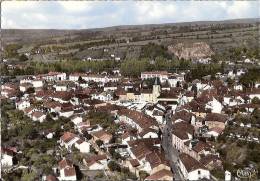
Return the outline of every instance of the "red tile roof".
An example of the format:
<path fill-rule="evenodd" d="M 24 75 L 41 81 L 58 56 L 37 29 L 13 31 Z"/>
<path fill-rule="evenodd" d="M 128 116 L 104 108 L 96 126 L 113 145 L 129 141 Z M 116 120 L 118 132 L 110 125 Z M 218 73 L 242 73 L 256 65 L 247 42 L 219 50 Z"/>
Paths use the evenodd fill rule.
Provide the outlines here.
<path fill-rule="evenodd" d="M 161 169 L 163 170 L 160 170 L 145 178 L 145 180 L 156 181 L 154 180 L 160 181 L 158 180 L 163 180 L 165 181 L 165 177 L 173 177 L 173 175 L 171 171 L 165 169 Z M 173 178 L 169 179 L 172 180 L 173 180 Z"/>
<path fill-rule="evenodd" d="M 61 140 L 65 142 L 66 143 L 67 143 L 76 137 L 77 136 L 73 133 L 69 132 L 65 132 L 61 138 Z"/>
<path fill-rule="evenodd" d="M 59 165 L 59 169 L 63 169 L 67 167 L 73 167 L 73 163 L 69 160 L 64 158 L 64 159 L 59 162 L 58 165 Z"/>
<path fill-rule="evenodd" d="M 133 167 L 138 167 L 140 164 L 138 160 L 136 159 L 133 159 L 129 160 L 129 161 Z"/>
<path fill-rule="evenodd" d="M 101 160 L 103 160 L 107 159 L 107 155 L 103 154 L 104 155 L 95 155 L 88 157 L 84 160 L 86 160 L 88 166 L 90 166 L 95 163 Z"/>
<path fill-rule="evenodd" d="M 74 167 L 68 167 L 70 168 L 66 168 L 64 169 L 64 173 L 65 177 L 75 176 L 76 175 L 76 171 Z"/>
<path fill-rule="evenodd" d="M 183 153 L 182 152 L 179 156 L 179 157 L 181 161 L 184 165 L 187 171 L 189 172 L 193 171 L 197 169 L 206 169 L 201 163 L 193 158 L 187 154 Z"/>
<path fill-rule="evenodd" d="M 154 150 L 153 152 L 146 155 L 146 159 L 150 164 L 152 169 L 162 164 L 171 167 L 169 166 L 169 162 L 167 159 L 166 161 L 165 154 L 163 151 L 159 150 Z"/>
<path fill-rule="evenodd" d="M 208 113 L 205 118 L 205 121 L 208 121 L 221 122 L 225 123 L 226 122 L 228 118 L 227 115 L 220 114 L 216 113 Z"/>
<path fill-rule="evenodd" d="M 143 113 L 137 111 L 126 109 L 122 109 L 117 112 L 119 113 L 117 114 L 126 116 L 131 119 L 138 125 L 142 128 L 145 129 L 143 128 L 148 128 L 152 126 L 157 125 L 157 123 L 154 118 L 151 117 L 146 115 Z"/>
<path fill-rule="evenodd" d="M 58 180 L 55 176 L 51 175 L 49 175 L 46 177 L 46 181 L 58 181 Z"/>

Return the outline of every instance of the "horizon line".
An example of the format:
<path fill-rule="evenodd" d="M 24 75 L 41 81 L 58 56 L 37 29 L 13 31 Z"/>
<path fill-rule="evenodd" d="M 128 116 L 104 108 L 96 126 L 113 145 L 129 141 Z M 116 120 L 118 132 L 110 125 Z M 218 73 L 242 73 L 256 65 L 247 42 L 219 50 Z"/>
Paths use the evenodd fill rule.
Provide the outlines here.
<path fill-rule="evenodd" d="M 206 20 L 188 21 L 172 22 L 158 23 L 140 24 L 125 24 L 109 26 L 100 27 L 88 28 L 76 28 L 72 29 L 68 28 L 3 28 L 1 25 L 1 30 L 62 30 L 66 31 L 75 30 L 94 30 L 98 29 L 115 28 L 121 28 L 129 26 L 129 27 L 140 26 L 148 26 L 165 25 L 169 25 L 191 23 L 198 23 L 215 22 L 219 22 L 224 21 L 222 22 L 245 20 L 253 20 L 257 21 L 254 23 L 260 22 L 260 17 L 254 17 L 250 18 L 242 18 L 228 19 L 210 20 Z"/>

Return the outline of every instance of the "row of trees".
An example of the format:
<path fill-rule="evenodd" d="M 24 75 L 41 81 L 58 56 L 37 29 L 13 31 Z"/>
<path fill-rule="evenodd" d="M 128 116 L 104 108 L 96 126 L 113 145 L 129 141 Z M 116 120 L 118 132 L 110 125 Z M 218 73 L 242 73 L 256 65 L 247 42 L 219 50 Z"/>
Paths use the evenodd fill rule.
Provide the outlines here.
<path fill-rule="evenodd" d="M 258 81 L 260 81 L 260 68 L 256 68 L 252 69 L 249 69 L 247 73 L 243 75 L 240 79 L 240 83 L 244 85 L 245 87 L 249 88 L 254 87 L 255 83 Z"/>
<path fill-rule="evenodd" d="M 52 63 L 34 62 L 22 69 L 17 68 L 9 72 L 6 65 L 1 65 L 1 71 L 3 75 L 9 75 L 13 76 L 20 75 L 45 74 L 51 71 L 56 71 L 69 73 L 78 72 L 82 72 L 91 71 L 95 73 L 101 73 L 102 71 L 106 71 L 111 72 L 114 68 L 119 67 L 121 71 L 122 75 L 132 77 L 139 77 L 142 72 L 147 71 L 162 70 L 166 70 L 170 72 L 175 72 L 179 70 L 191 70 L 191 78 L 195 79 L 200 78 L 207 75 L 214 75 L 218 72 L 223 72 L 224 65 L 219 64 L 215 63 L 209 64 L 195 64 L 190 61 L 186 60 L 182 60 L 174 59 L 168 60 L 162 57 L 158 57 L 152 61 L 147 58 L 143 58 L 139 60 L 135 59 L 127 60 L 123 62 L 117 62 L 113 60 L 102 61 L 98 62 L 92 61 L 64 61 L 66 60 Z"/>

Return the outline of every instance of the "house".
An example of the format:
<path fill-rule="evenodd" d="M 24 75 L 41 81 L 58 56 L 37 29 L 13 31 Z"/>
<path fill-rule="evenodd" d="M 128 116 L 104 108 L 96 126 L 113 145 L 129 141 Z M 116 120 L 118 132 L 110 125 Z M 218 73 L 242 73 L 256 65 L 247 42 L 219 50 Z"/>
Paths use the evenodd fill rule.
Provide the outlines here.
<path fill-rule="evenodd" d="M 13 166 L 14 162 L 14 153 L 15 155 L 14 151 L 8 148 L 6 148 L 2 147 L 1 150 L 1 166 L 2 168 L 6 167 L 10 167 Z"/>
<path fill-rule="evenodd" d="M 73 107 L 70 103 L 68 104 L 62 104 L 61 107 L 60 111 L 58 112 L 59 114 L 59 116 L 68 118 L 73 115 L 74 111 Z"/>
<path fill-rule="evenodd" d="M 16 98 L 19 91 L 18 90 L 18 86 L 16 84 L 10 83 L 6 83 L 2 85 L 1 86 L 1 96 L 5 97 L 6 98 L 14 99 Z"/>
<path fill-rule="evenodd" d="M 176 102 L 177 105 L 179 101 L 179 93 L 178 93 L 173 90 L 169 90 L 171 91 L 161 91 L 160 95 L 157 97 L 157 101 L 160 102 L 166 102 L 164 103 L 172 102 Z"/>
<path fill-rule="evenodd" d="M 186 123 L 191 123 L 191 125 L 194 121 L 195 123 L 195 115 L 190 112 L 186 110 L 182 109 L 183 110 L 179 110 L 174 113 L 172 117 L 172 121 L 176 122 L 175 123 L 183 121 L 188 122 Z"/>
<path fill-rule="evenodd" d="M 53 86 L 55 89 L 55 91 L 59 91 L 57 92 L 62 91 L 67 91 L 68 89 L 68 84 L 65 82 L 60 82 L 58 83 Z"/>
<path fill-rule="evenodd" d="M 195 139 L 191 139 L 193 140 L 189 140 L 184 143 L 185 147 L 184 145 L 184 148 L 180 151 L 187 154 L 193 158 L 199 161 L 201 158 L 201 156 L 206 155 L 212 153 L 212 150 L 210 145 L 205 142 Z"/>
<path fill-rule="evenodd" d="M 53 175 L 46 175 L 48 176 L 43 176 L 43 181 L 58 181 L 57 177 Z"/>
<path fill-rule="evenodd" d="M 56 113 L 60 112 L 61 110 L 62 104 L 58 102 L 54 101 L 45 101 L 47 102 L 43 102 L 43 106 L 47 109 L 47 111 L 51 113 L 51 112 Z"/>
<path fill-rule="evenodd" d="M 152 174 L 144 179 L 146 181 L 156 181 L 154 180 L 159 181 L 172 181 L 174 178 L 173 173 L 171 171 L 164 169 L 162 170 L 161 170 Z"/>
<path fill-rule="evenodd" d="M 205 109 L 210 109 L 212 113 L 221 113 L 221 112 L 223 108 L 222 104 L 216 99 L 213 97 L 211 101 L 207 102 L 206 106 L 205 104 Z"/>
<path fill-rule="evenodd" d="M 173 124 L 172 135 L 172 145 L 178 150 L 182 152 L 183 152 L 185 146 L 185 142 L 191 140 L 193 137 L 194 131 L 194 127 L 190 124 L 186 122 L 182 121 L 183 122 L 178 122 Z"/>
<path fill-rule="evenodd" d="M 260 81 L 256 81 L 258 82 L 255 82 L 255 88 L 260 88 Z"/>
<path fill-rule="evenodd" d="M 103 130 L 98 131 L 92 132 L 91 131 L 91 135 L 93 136 L 93 141 L 95 141 L 99 140 L 103 141 L 104 144 L 108 144 L 112 138 L 112 134 L 109 133 Z"/>
<path fill-rule="evenodd" d="M 50 95 L 51 98 L 55 101 L 62 103 L 68 103 L 72 97 L 72 93 L 71 92 L 63 91 L 58 91 L 60 92 L 55 92 Z"/>
<path fill-rule="evenodd" d="M 110 76 L 98 74 L 87 74 L 83 76 L 82 79 L 83 79 L 89 82 L 89 81 L 98 82 L 104 83 L 111 82 L 118 82 L 120 78 L 121 77 L 115 76 Z"/>
<path fill-rule="evenodd" d="M 28 89 L 33 87 L 34 86 L 30 83 L 22 83 L 21 85 L 20 83 L 19 90 L 22 92 L 26 92 Z"/>
<path fill-rule="evenodd" d="M 70 181 L 76 181 L 77 179 L 76 171 L 75 168 L 70 160 L 63 158 L 65 159 L 63 159 L 58 163 L 58 167 L 60 172 L 60 175 L 59 180 Z"/>
<path fill-rule="evenodd" d="M 209 170 L 206 169 L 204 165 L 190 156 L 184 153 L 182 153 L 179 155 L 179 159 L 178 161 L 180 169 L 185 179 L 190 180 L 199 180 L 204 178 L 209 179 L 210 179 L 210 174 Z"/>
<path fill-rule="evenodd" d="M 139 132 L 143 131 L 143 129 L 148 128 L 154 128 L 156 129 L 158 124 L 155 119 L 140 112 L 128 109 L 120 109 L 117 114 L 119 121 L 127 124 L 134 128 L 136 128 L 138 131 Z"/>
<path fill-rule="evenodd" d="M 49 129 L 50 130 L 46 130 L 42 132 L 42 135 L 46 137 L 48 139 L 52 139 L 55 134 L 55 132 Z"/>
<path fill-rule="evenodd" d="M 66 146 L 64 147 L 70 151 L 72 147 L 80 138 L 78 138 L 74 133 L 68 132 L 66 132 L 62 135 L 64 136 L 61 136 L 60 141 L 60 145 L 62 146 Z"/>
<path fill-rule="evenodd" d="M 141 78 L 142 80 L 146 79 L 159 78 L 161 82 L 165 82 L 168 78 L 169 74 L 167 71 L 156 71 L 152 72 L 142 72 L 141 74 Z"/>
<path fill-rule="evenodd" d="M 87 166 L 89 170 L 102 170 L 107 169 L 107 167 L 108 159 L 106 155 L 92 155 L 94 156 L 90 156 L 83 159 L 83 163 Z"/>
<path fill-rule="evenodd" d="M 140 174 L 139 173 L 140 168 L 140 164 L 138 160 L 136 159 L 129 159 L 131 160 L 126 160 L 125 165 L 125 166 L 129 168 L 129 171 L 135 174 L 136 175 Z"/>
<path fill-rule="evenodd" d="M 73 125 L 77 125 L 83 121 L 83 120 L 82 116 L 78 115 L 74 115 L 71 117 L 71 121 L 75 124 Z"/>
<path fill-rule="evenodd" d="M 135 159 L 139 162 L 140 166 L 138 166 L 138 172 L 141 170 L 145 171 L 149 173 L 154 172 L 156 171 L 164 168 L 169 169 L 168 163 L 165 159 L 163 151 L 159 148 L 160 142 L 161 141 L 157 138 L 146 138 L 144 139 L 140 139 L 129 141 L 127 143 L 128 147 L 127 149 L 131 159 Z"/>
<path fill-rule="evenodd" d="M 218 127 L 224 129 L 227 121 L 228 119 L 229 118 L 225 115 L 216 113 L 208 113 L 205 118 L 204 121 L 205 121 L 205 125 L 208 126 L 209 129 L 216 127 Z"/>
<path fill-rule="evenodd" d="M 37 91 L 34 97 L 35 97 L 36 100 L 40 101 L 52 98 L 53 94 L 53 91 L 49 90 L 45 91 L 41 90 L 43 91 Z"/>
<path fill-rule="evenodd" d="M 243 89 L 243 85 L 241 84 L 237 84 L 233 86 L 234 90 L 242 91 Z"/>
<path fill-rule="evenodd" d="M 144 108 L 145 112 L 145 114 L 146 114 L 154 118 L 155 118 L 158 123 L 159 124 L 163 124 L 165 120 L 164 118 L 164 114 L 166 110 L 165 107 L 159 104 L 155 104 L 157 105 L 149 105 Z"/>
<path fill-rule="evenodd" d="M 46 116 L 43 112 L 39 111 L 35 111 L 33 112 L 32 112 L 30 117 L 31 117 L 33 121 L 37 121 L 42 122 L 46 119 Z"/>
<path fill-rule="evenodd" d="M 90 123 L 89 119 L 88 121 L 78 123 L 74 128 L 78 130 L 79 133 L 83 134 L 83 132 L 88 131 L 90 131 L 92 128 L 90 124 Z"/>
<path fill-rule="evenodd" d="M 105 84 L 104 87 L 104 91 L 113 91 L 117 90 L 118 84 L 113 82 L 109 82 Z"/>
<path fill-rule="evenodd" d="M 249 96 L 249 97 L 251 100 L 256 97 L 259 99 L 260 99 L 260 88 L 255 88 L 257 89 L 253 89 L 249 91 L 247 91 L 247 93 Z"/>
<path fill-rule="evenodd" d="M 208 137 L 212 137 L 216 138 L 225 130 L 222 128 L 218 127 L 214 127 L 210 129 L 209 130 L 206 134 Z"/>
<path fill-rule="evenodd" d="M 72 81 L 77 82 L 81 76 L 81 78 L 86 75 L 82 73 L 73 73 L 69 75 L 69 80 Z"/>
<path fill-rule="evenodd" d="M 142 130 L 138 135 L 140 138 L 158 138 L 158 131 L 154 129 L 150 128 L 146 128 Z"/>
<path fill-rule="evenodd" d="M 43 74 L 43 79 L 50 81 L 61 81 L 66 80 L 66 73 L 56 72 L 49 72 L 48 74 L 44 75 Z"/>
<path fill-rule="evenodd" d="M 153 152 L 147 154 L 145 158 L 145 159 L 149 165 L 151 169 L 151 173 L 150 171 L 149 173 L 153 174 L 161 170 L 169 170 L 170 172 L 171 168 L 169 162 L 165 157 L 165 155 L 164 151 L 156 149 L 154 150 L 153 151 Z"/>
<path fill-rule="evenodd" d="M 87 142 L 81 139 L 77 140 L 75 143 L 75 147 L 82 153 L 89 153 L 90 151 L 90 143 Z"/>
<path fill-rule="evenodd" d="M 39 88 L 43 87 L 43 80 L 39 79 L 35 79 L 31 81 L 32 84 L 34 88 Z"/>
<path fill-rule="evenodd" d="M 17 102 L 16 103 L 16 109 L 23 110 L 29 107 L 30 107 L 30 102 L 27 100 L 21 100 Z"/>
<path fill-rule="evenodd" d="M 207 169 L 212 170 L 216 168 L 222 168 L 223 166 L 222 167 L 222 162 L 219 157 L 220 156 L 216 155 L 209 154 L 204 156 L 200 159 L 200 163 L 202 163 Z"/>
<path fill-rule="evenodd" d="M 176 86 L 184 81 L 184 75 L 182 74 L 174 74 L 168 77 L 168 82 L 170 85 L 170 87 L 178 87 Z"/>
<path fill-rule="evenodd" d="M 31 106 L 27 108 L 26 108 L 23 110 L 24 114 L 30 117 L 33 112 L 38 110 L 34 107 L 32 106 Z"/>
<path fill-rule="evenodd" d="M 121 139 L 122 143 L 123 144 L 127 145 L 127 142 L 132 140 L 136 140 L 137 138 L 137 133 L 135 131 L 131 130 L 127 130 L 121 135 Z"/>
<path fill-rule="evenodd" d="M 113 98 L 113 92 L 111 91 L 105 91 L 107 92 L 103 92 L 99 94 L 93 94 L 92 99 L 95 99 L 103 101 L 111 101 Z"/>

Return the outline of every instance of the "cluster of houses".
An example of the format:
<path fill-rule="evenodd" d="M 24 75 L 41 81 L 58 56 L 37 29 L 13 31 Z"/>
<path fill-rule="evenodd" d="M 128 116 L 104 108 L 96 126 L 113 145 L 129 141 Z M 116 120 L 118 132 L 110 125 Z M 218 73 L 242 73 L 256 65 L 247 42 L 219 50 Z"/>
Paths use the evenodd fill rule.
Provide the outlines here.
<path fill-rule="evenodd" d="M 165 114 L 167 109 L 172 111 L 171 121 L 173 126 L 170 131 L 172 148 L 178 150 L 178 166 L 184 179 L 194 180 L 211 178 L 210 170 L 217 168 L 222 168 L 222 160 L 211 142 L 222 134 L 228 122 L 237 111 L 248 115 L 256 108 L 260 108 L 260 104 L 253 104 L 252 100 L 256 97 L 260 99 L 260 83 L 255 83 L 255 88 L 244 90 L 242 85 L 237 84 L 231 86 L 222 80 L 195 80 L 191 82 L 185 82 L 185 72 L 177 74 L 164 71 L 143 72 L 140 79 L 125 78 L 118 75 L 77 73 L 69 74 L 58 72 L 52 72 L 42 75 L 24 77 L 15 83 L 6 83 L 1 86 L 1 99 L 9 99 L 14 101 L 17 109 L 22 111 L 34 121 L 41 123 L 50 117 L 55 121 L 61 117 L 69 119 L 74 125 L 73 130 L 64 132 L 57 143 L 61 149 L 65 149 L 72 153 L 75 148 L 81 153 L 86 155 L 82 161 L 88 170 L 108 170 L 108 163 L 113 159 L 108 151 L 112 147 L 124 158 L 119 164 L 127 168 L 138 177 L 141 172 L 146 172 L 150 175 L 144 180 L 173 180 L 176 173 L 173 173 L 170 163 L 162 146 L 162 133 L 166 123 Z M 53 175 L 44 176 L 45 180 L 55 179 L 64 180 L 77 180 L 77 176 L 73 162 L 67 158 L 63 158 L 58 164 L 58 168 Z M 120 125 L 120 129 L 113 133 L 109 132 L 99 124 L 92 125 L 88 118 L 88 114 L 95 111 L 108 112 L 114 119 L 114 123 Z M 9 166 L 13 166 L 12 157 L 15 152 L 7 147 L 1 150 L 2 155 L 1 163 Z M 43 133 L 47 139 L 52 139 L 55 133 L 47 130 Z M 244 73 L 238 71 L 227 76 L 235 79 Z M 98 154 L 90 154 L 92 146 Z M 114 136 L 118 137 L 120 141 L 112 142 Z M 85 137 L 86 133 L 91 135 L 91 139 Z M 98 140 L 102 142 L 102 146 L 96 144 Z"/>

